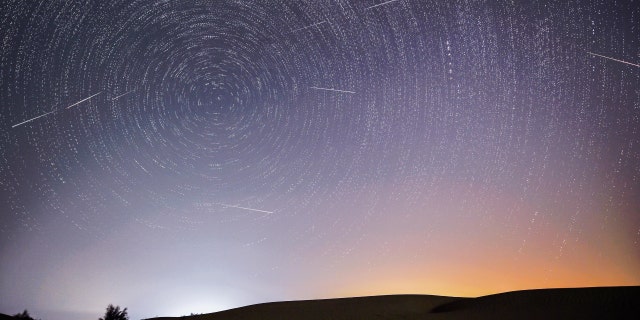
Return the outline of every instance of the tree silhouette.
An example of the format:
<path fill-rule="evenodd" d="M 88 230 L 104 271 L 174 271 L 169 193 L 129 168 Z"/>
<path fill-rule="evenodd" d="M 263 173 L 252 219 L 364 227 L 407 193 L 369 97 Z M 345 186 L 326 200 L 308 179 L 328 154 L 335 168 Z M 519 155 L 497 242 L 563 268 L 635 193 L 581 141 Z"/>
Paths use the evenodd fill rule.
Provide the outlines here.
<path fill-rule="evenodd" d="M 16 319 L 27 320 L 35 320 L 35 319 L 31 317 L 26 309 L 21 313 L 16 314 L 12 317 Z"/>
<path fill-rule="evenodd" d="M 104 318 L 99 318 L 99 320 L 129 320 L 129 318 L 127 312 L 127 308 L 122 309 L 121 311 L 119 306 L 115 306 L 115 307 L 111 304 L 110 303 L 106 310 Z"/>

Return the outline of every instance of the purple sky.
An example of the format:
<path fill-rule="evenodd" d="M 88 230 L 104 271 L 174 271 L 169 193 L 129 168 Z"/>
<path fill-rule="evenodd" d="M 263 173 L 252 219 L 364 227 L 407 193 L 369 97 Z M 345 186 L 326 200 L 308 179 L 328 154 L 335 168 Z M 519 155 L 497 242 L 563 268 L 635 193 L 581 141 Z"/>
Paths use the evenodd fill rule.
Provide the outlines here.
<path fill-rule="evenodd" d="M 42 320 L 98 319 L 110 302 L 128 308 L 133 319 L 210 312 L 267 301 L 399 293 L 473 296 L 528 288 L 618 285 L 640 285 L 640 5 L 635 1 L 455 1 L 383 0 L 257 1 L 100 1 L 7 1 L 0 3 L 0 313 L 13 314 L 26 309 Z"/>

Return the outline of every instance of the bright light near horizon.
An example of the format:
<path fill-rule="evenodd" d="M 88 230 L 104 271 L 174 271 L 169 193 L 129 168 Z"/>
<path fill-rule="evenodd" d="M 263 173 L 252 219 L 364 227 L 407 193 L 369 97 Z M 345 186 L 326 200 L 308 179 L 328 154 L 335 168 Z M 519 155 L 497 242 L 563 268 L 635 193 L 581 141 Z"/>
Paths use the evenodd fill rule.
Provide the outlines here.
<path fill-rule="evenodd" d="M 222 297 L 209 294 L 197 295 L 199 294 L 191 294 L 189 295 L 183 295 L 175 298 L 174 303 L 166 308 L 163 316 L 175 316 L 173 317 L 186 316 L 193 314 L 210 313 L 217 312 L 239 307 L 237 303 L 235 304 L 230 301 L 228 297 Z"/>

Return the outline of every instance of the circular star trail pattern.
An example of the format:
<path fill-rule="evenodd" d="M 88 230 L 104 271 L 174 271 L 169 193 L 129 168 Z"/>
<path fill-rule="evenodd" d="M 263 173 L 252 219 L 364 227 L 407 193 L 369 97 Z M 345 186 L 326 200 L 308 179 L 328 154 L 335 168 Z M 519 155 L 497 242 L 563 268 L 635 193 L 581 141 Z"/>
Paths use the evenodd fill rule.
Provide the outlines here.
<path fill-rule="evenodd" d="M 213 311 L 263 301 L 391 293 L 424 293 L 448 295 L 474 295 L 536 287 L 640 284 L 640 66 L 640 4 L 635 1 L 493 2 L 396 0 L 392 1 L 176 1 L 142 0 L 138 1 L 4 1 L 0 6 L 0 188 L 1 270 L 1 312 L 14 313 L 26 308 L 47 319 L 92 317 L 110 302 L 128 306 L 134 316 L 175 315 Z"/>

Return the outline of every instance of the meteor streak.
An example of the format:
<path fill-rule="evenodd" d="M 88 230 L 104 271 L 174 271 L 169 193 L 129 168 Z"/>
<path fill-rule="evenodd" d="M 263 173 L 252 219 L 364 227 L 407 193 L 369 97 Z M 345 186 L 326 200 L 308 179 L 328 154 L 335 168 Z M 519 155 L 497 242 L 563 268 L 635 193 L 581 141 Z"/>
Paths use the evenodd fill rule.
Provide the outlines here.
<path fill-rule="evenodd" d="M 117 96 L 111 99 L 111 101 L 114 101 L 122 97 L 134 92 L 135 90 L 136 89 L 129 91 L 123 94 Z"/>
<path fill-rule="evenodd" d="M 326 20 L 310 25 L 306 26 L 301 28 L 295 29 L 289 32 L 290 33 L 291 33 L 303 30 L 316 26 L 323 24 L 327 22 L 327 20 Z"/>
<path fill-rule="evenodd" d="M 591 55 L 596 56 L 614 61 L 619 62 L 637 67 L 640 67 L 640 65 L 617 59 L 602 55 L 590 52 L 586 52 Z"/>
<path fill-rule="evenodd" d="M 11 127 L 13 128 L 17 127 L 21 125 L 32 121 L 50 114 L 55 112 L 58 110 L 54 110 L 49 112 L 48 112 L 38 116 L 22 122 L 14 125 Z"/>
<path fill-rule="evenodd" d="M 79 104 L 92 98 L 102 93 L 103 92 L 99 92 L 95 94 L 86 98 L 75 103 L 65 108 L 68 109 Z"/>
<path fill-rule="evenodd" d="M 219 203 L 219 205 L 226 207 L 236 208 L 241 209 L 253 211 L 265 213 L 272 214 L 275 212 L 263 210 L 251 208 L 234 205 L 231 205 Z"/>
<path fill-rule="evenodd" d="M 37 119 L 56 112 L 59 110 L 55 110 L 48 112 L 22 122 L 14 125 L 11 127 L 14 128 L 27 123 L 33 121 Z M 77 102 L 65 108 L 66 109 L 68 109 L 79 104 L 92 98 L 98 95 L 103 92 L 99 92 L 97 93 Z M 129 91 L 128 93 L 124 93 L 126 94 L 130 93 Z"/>
<path fill-rule="evenodd" d="M 393 2 L 400 1 L 398 0 L 392 0 L 388 1 L 381 3 L 371 6 L 365 8 L 365 10 L 373 8 L 380 6 L 382 6 Z"/>
<path fill-rule="evenodd" d="M 311 89 L 320 90 L 331 91 L 345 93 L 354 94 L 357 92 L 352 91 L 342 90 L 330 88 L 314 87 L 310 87 Z"/>

